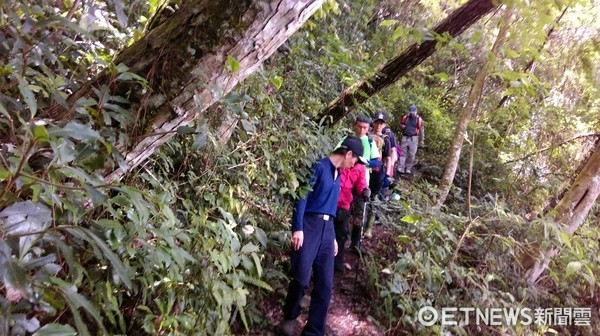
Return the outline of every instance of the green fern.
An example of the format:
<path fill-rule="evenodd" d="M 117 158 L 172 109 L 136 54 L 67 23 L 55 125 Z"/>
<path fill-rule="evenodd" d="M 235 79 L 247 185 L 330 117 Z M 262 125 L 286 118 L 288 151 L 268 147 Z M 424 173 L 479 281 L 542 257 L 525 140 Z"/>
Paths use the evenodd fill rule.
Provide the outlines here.
<path fill-rule="evenodd" d="M 242 282 L 253 285 L 260 288 L 270 291 L 273 291 L 273 289 L 270 285 L 263 281 L 257 278 L 243 274 L 239 274 L 239 278 Z"/>

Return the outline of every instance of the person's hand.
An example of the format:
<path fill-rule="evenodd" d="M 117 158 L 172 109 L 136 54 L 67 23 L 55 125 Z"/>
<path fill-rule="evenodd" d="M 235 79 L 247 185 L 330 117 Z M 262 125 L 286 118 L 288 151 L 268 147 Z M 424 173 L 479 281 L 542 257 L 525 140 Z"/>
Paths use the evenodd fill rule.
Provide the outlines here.
<path fill-rule="evenodd" d="M 304 238 L 303 233 L 303 231 L 294 231 L 292 235 L 291 242 L 291 246 L 294 251 L 297 251 L 302 247 Z"/>
<path fill-rule="evenodd" d="M 371 195 L 371 191 L 368 187 L 364 189 L 363 188 L 363 192 L 362 194 L 365 199 L 368 199 Z"/>
<path fill-rule="evenodd" d="M 334 239 L 334 256 L 337 256 L 338 250 L 338 245 L 337 240 Z"/>
<path fill-rule="evenodd" d="M 420 146 L 425 147 L 425 144 L 424 140 L 421 140 L 419 144 Z"/>

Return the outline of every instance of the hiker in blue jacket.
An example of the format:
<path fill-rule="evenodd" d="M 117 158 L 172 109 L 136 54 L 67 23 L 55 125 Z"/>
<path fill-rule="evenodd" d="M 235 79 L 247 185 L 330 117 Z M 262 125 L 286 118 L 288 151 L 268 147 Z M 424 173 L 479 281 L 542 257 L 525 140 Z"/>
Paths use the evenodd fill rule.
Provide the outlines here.
<path fill-rule="evenodd" d="M 300 199 L 296 205 L 292 220 L 292 232 L 291 245 L 292 249 L 291 264 L 291 277 L 283 311 L 285 320 L 276 327 L 276 332 L 283 335 L 293 335 L 298 325 L 297 318 L 300 314 L 300 302 L 309 286 L 312 272 L 314 282 L 308 316 L 308 320 L 301 335 L 325 335 L 326 321 L 327 312 L 332 294 L 334 269 L 334 257 L 337 251 L 333 220 L 336 215 L 339 195 L 341 178 L 340 169 L 347 169 L 353 167 L 356 163 L 365 164 L 366 160 L 362 158 L 363 152 L 363 145 L 360 139 L 354 136 L 348 136 L 330 156 L 318 160 L 312 169 L 313 174 L 309 182 L 311 189 L 304 198 Z"/>

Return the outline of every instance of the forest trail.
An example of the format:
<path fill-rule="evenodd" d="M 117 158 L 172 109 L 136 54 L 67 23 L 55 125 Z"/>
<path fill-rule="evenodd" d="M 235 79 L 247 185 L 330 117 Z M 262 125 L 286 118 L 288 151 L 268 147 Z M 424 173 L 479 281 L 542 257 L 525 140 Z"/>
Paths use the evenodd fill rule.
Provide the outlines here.
<path fill-rule="evenodd" d="M 334 279 L 334 291 L 328 313 L 326 336 L 369 336 L 400 335 L 404 333 L 386 331 L 386 327 L 378 325 L 376 321 L 370 315 L 374 303 L 379 301 L 375 298 L 369 297 L 363 284 L 368 275 L 364 264 L 359 264 L 358 281 L 356 281 L 356 271 L 358 254 L 348 249 L 345 255 L 345 263 L 346 269 L 343 274 L 336 273 Z M 368 262 L 370 257 L 378 253 L 384 253 L 381 247 L 391 243 L 385 225 L 375 225 L 373 229 L 373 237 L 369 239 L 365 238 L 361 241 L 363 256 Z M 260 332 L 254 332 L 244 335 L 277 335 L 274 330 L 276 325 L 282 320 L 281 306 L 278 305 L 277 297 L 285 298 L 285 292 L 273 295 L 272 300 L 267 300 L 261 310 L 265 313 L 265 317 L 269 322 L 270 327 Z M 310 302 L 310 288 L 302 302 L 302 314 L 297 318 L 298 323 L 294 336 L 299 336 L 308 318 L 308 306 Z"/>

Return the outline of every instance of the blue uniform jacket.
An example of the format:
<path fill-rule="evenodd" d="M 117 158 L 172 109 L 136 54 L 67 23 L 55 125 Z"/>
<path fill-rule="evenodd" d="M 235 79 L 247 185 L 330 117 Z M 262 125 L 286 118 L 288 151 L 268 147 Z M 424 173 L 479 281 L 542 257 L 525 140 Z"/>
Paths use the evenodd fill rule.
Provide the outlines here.
<path fill-rule="evenodd" d="M 334 179 L 336 169 L 329 158 L 327 157 L 319 160 L 313 165 L 312 170 L 313 174 L 309 181 L 312 191 L 308 192 L 306 196 L 298 201 L 296 205 L 292 220 L 292 232 L 303 230 L 303 218 L 305 213 L 309 213 L 326 214 L 335 217 L 337 209 L 337 204 L 340 192 L 340 187 L 341 175 L 339 171 L 335 180 Z"/>

